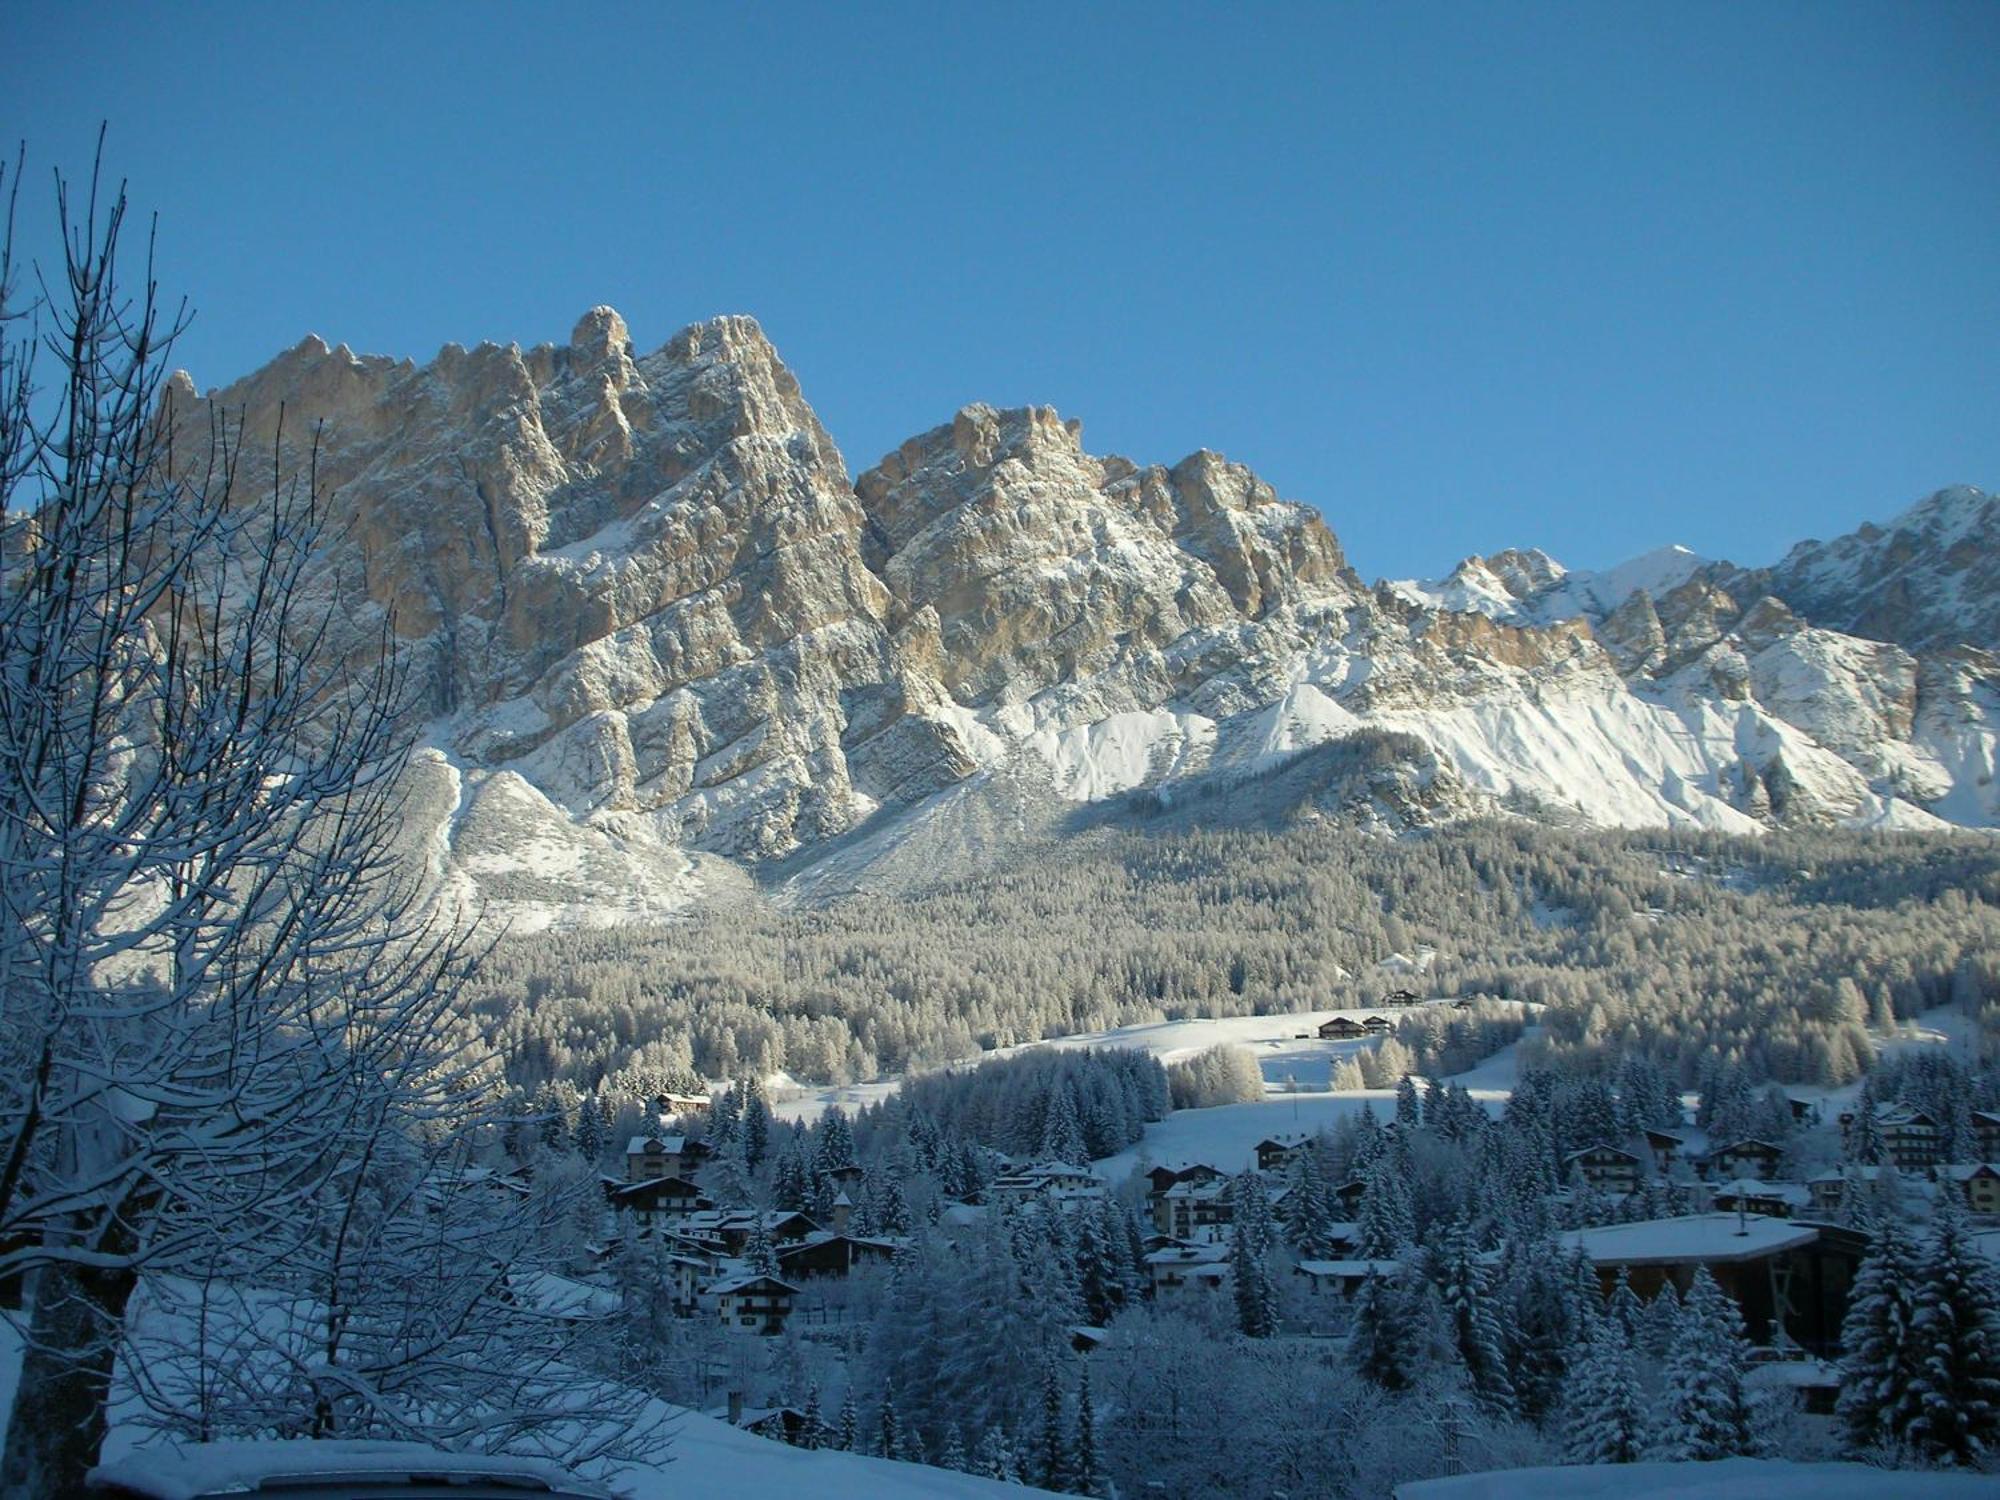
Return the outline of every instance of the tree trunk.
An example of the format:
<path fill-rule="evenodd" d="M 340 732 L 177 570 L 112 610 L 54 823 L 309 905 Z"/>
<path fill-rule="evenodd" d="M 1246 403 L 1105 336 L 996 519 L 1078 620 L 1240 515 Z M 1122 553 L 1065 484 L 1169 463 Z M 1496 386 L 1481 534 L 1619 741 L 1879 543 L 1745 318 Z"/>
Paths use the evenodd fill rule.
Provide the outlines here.
<path fill-rule="evenodd" d="M 71 1500 L 82 1495 L 85 1475 L 97 1462 L 106 1432 L 109 1391 L 124 1312 L 137 1280 L 130 1269 L 78 1268 L 56 1261 L 39 1270 L 30 1325 L 0 1467 L 0 1494 L 15 1500 Z"/>

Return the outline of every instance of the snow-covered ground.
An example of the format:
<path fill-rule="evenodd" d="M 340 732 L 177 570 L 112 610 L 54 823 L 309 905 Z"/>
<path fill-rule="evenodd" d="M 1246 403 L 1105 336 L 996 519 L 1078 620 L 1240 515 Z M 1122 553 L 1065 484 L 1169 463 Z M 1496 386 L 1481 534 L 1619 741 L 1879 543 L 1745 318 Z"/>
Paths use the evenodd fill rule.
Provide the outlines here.
<path fill-rule="evenodd" d="M 1336 1015 L 1358 1020 L 1380 1013 L 1394 1019 L 1407 1011 L 1364 1007 L 1342 1010 L 1321 1009 L 1283 1014 L 1153 1022 L 1032 1042 L 984 1053 L 955 1066 L 970 1066 L 1036 1049 L 1132 1048 L 1148 1052 L 1164 1064 L 1183 1061 L 1217 1045 L 1243 1045 L 1255 1055 L 1268 1090 L 1288 1096 L 1294 1087 L 1302 1093 L 1326 1095 L 1334 1066 L 1371 1044 L 1366 1040 L 1336 1041 L 1319 1039 L 1316 1028 Z M 775 1075 L 765 1083 L 774 1096 L 773 1112 L 783 1120 L 815 1121 L 830 1104 L 853 1110 L 888 1097 L 900 1087 L 900 1077 L 859 1084 L 802 1087 L 785 1075 Z M 1503 1092 L 1512 1089 L 1512 1063 L 1495 1061 L 1494 1081 L 1475 1085 L 1470 1076 L 1464 1082 L 1477 1093 L 1483 1088 Z"/>
<path fill-rule="evenodd" d="M 1973 1474 L 1893 1471 L 1849 1463 L 1807 1463 L 1737 1458 L 1707 1462 L 1614 1464 L 1493 1471 L 1401 1484 L 1395 1490 L 1396 1500 L 1562 1500 L 1972 1500 L 2000 1495 L 2000 1479 Z"/>
<path fill-rule="evenodd" d="M 614 1479 L 614 1488 L 634 1500 L 682 1500 L 689 1494 L 752 1496 L 811 1496 L 815 1500 L 977 1500 L 1040 1492 L 943 1469 L 827 1450 L 806 1451 L 742 1431 L 721 1420 L 665 1407 L 675 1430 L 666 1466 L 628 1469 Z M 20 1333 L 0 1320 L 0 1427 L 4 1425 L 14 1397 L 20 1358 Z M 107 1438 L 103 1456 L 108 1463 L 162 1440 L 127 1421 L 115 1423 Z"/>

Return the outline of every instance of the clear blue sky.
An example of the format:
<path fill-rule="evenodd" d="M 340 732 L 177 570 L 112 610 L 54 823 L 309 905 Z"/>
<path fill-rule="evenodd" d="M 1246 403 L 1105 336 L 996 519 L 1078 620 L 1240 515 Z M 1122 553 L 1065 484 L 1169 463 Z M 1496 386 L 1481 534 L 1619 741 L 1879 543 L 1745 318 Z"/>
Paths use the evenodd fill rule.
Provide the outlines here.
<path fill-rule="evenodd" d="M 737 310 L 759 316 L 857 471 L 969 400 L 1048 403 L 1084 419 L 1087 446 L 1157 461 L 1213 446 L 1323 510 L 1365 576 L 1439 572 L 1466 552 L 1539 544 L 1574 566 L 1603 565 L 1667 541 L 1759 563 L 1802 535 L 1831 535 L 1953 481 L 2000 486 L 2000 4 L 1169 5 L 86 6 L 12 2 L 0 14 L 0 138 L 29 141 L 32 225 L 47 221 L 46 172 L 85 167 L 98 120 L 110 122 L 110 162 L 162 221 L 161 279 L 199 309 L 181 358 L 204 386 L 234 379 L 311 330 L 361 349 L 427 358 L 444 342 L 560 340 L 588 305 L 616 305 L 645 349 L 696 318 Z"/>

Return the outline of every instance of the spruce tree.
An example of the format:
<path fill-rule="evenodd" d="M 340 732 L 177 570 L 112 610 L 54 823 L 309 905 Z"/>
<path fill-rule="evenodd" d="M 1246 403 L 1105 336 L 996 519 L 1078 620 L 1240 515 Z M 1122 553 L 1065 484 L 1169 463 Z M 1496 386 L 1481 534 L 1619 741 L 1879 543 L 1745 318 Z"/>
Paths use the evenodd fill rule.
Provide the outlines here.
<path fill-rule="evenodd" d="M 844 1395 L 838 1418 L 838 1425 L 834 1446 L 843 1451 L 853 1452 L 858 1451 L 857 1444 L 859 1439 L 858 1416 L 851 1387 Z"/>
<path fill-rule="evenodd" d="M 996 1481 L 1018 1483 L 1019 1477 L 1015 1464 L 1012 1449 L 1003 1428 L 996 1424 L 987 1428 L 983 1434 L 973 1456 L 972 1471 Z"/>
<path fill-rule="evenodd" d="M 1080 1367 L 1077 1400 L 1074 1487 L 1076 1493 L 1088 1496 L 1100 1494 L 1095 1421 L 1088 1362 Z"/>
<path fill-rule="evenodd" d="M 968 1472 L 970 1467 L 959 1424 L 954 1421 L 948 1426 L 946 1439 L 938 1460 L 938 1465 L 946 1469 L 959 1472 Z"/>
<path fill-rule="evenodd" d="M 1928 1244 L 1919 1258 L 1912 1330 L 1916 1359 L 1911 1385 L 1916 1411 L 1906 1432 L 1913 1446 L 1940 1463 L 1978 1465 L 1994 1452 L 2000 1440 L 2000 1287 L 1991 1261 L 1972 1244 L 1963 1203 L 1948 1184 L 1939 1199 Z"/>
<path fill-rule="evenodd" d="M 880 1406 L 878 1426 L 881 1458 L 901 1461 L 905 1456 L 905 1450 L 902 1426 L 892 1392 L 885 1392 Z"/>
<path fill-rule="evenodd" d="M 821 1411 L 819 1386 L 815 1382 L 809 1389 L 807 1401 L 802 1417 L 799 1446 L 812 1451 L 826 1445 L 827 1435 Z"/>
<path fill-rule="evenodd" d="M 1384 1152 L 1374 1163 L 1362 1194 L 1358 1233 L 1360 1256 L 1369 1259 L 1394 1259 L 1401 1256 L 1415 1235 L 1414 1211 L 1407 1187 L 1401 1175 L 1393 1152 Z"/>
<path fill-rule="evenodd" d="M 1665 1410 L 1661 1435 L 1663 1457 L 1682 1460 L 1708 1460 L 1754 1453 L 1756 1446 L 1748 1397 L 1743 1382 L 1747 1346 L 1738 1309 L 1722 1292 L 1705 1265 L 1697 1268 L 1683 1308 L 1666 1366 Z"/>
<path fill-rule="evenodd" d="M 1036 1483 L 1043 1489 L 1066 1493 L 1071 1487 L 1072 1467 L 1064 1421 L 1062 1389 L 1055 1361 L 1051 1359 L 1044 1364 L 1041 1420 L 1042 1428 L 1037 1459 Z"/>
<path fill-rule="evenodd" d="M 596 1093 L 585 1094 L 579 1107 L 574 1138 L 575 1151 L 593 1168 L 597 1166 L 604 1152 L 606 1143 L 606 1126 Z"/>
<path fill-rule="evenodd" d="M 1601 1319 L 1580 1359 L 1574 1364 L 1564 1391 L 1564 1455 L 1569 1462 L 1579 1464 L 1631 1463 L 1642 1457 L 1646 1439 L 1645 1412 L 1631 1350 L 1622 1327 L 1616 1318 Z"/>
<path fill-rule="evenodd" d="M 1512 1414 L 1518 1401 L 1505 1359 L 1505 1311 L 1493 1297 L 1486 1268 L 1480 1261 L 1470 1227 L 1461 1219 L 1452 1222 L 1440 1247 L 1433 1276 L 1448 1324 L 1450 1337 L 1472 1386 L 1484 1404 L 1496 1412 Z"/>
<path fill-rule="evenodd" d="M 1846 1446 L 1855 1453 L 1904 1442 L 1917 1411 L 1916 1368 L 1918 1352 L 1913 1333 L 1917 1296 L 1916 1251 L 1900 1221 L 1890 1220 L 1875 1227 L 1873 1242 L 1853 1281 L 1847 1315 L 1842 1326 L 1841 1388 L 1836 1409 Z"/>
<path fill-rule="evenodd" d="M 1415 1380 L 1417 1362 L 1410 1341 L 1410 1329 L 1405 1316 L 1404 1302 L 1396 1283 L 1370 1269 L 1356 1295 L 1348 1340 L 1348 1361 L 1360 1375 L 1384 1389 L 1394 1391 L 1406 1390 Z"/>
<path fill-rule="evenodd" d="M 1618 1324 L 1623 1336 L 1629 1344 L 1637 1344 L 1644 1317 L 1645 1305 L 1631 1286 L 1629 1267 L 1621 1265 L 1618 1270 L 1614 1289 L 1606 1307 L 1607 1316 Z"/>

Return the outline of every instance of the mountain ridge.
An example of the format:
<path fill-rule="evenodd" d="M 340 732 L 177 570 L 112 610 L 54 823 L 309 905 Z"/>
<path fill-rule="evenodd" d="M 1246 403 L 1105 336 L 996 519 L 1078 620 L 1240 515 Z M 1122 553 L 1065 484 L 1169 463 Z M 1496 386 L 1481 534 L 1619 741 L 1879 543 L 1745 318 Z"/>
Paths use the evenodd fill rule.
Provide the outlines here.
<path fill-rule="evenodd" d="M 1666 549 L 1625 568 L 1575 575 L 1538 551 L 1467 560 L 1452 596 L 1408 584 L 1363 584 L 1323 516 L 1208 449 L 1166 466 L 1086 452 L 1079 423 L 1044 407 L 966 406 L 855 476 L 756 320 L 735 315 L 694 324 L 642 355 L 614 310 L 590 309 L 563 345 L 447 347 L 423 366 L 308 340 L 207 398 L 178 376 L 176 414 L 194 449 L 213 405 L 242 416 L 246 441 L 265 444 L 324 419 L 318 471 L 344 535 L 321 569 L 359 627 L 391 610 L 433 716 L 420 765 L 443 880 L 532 924 L 650 917 L 697 898 L 717 860 L 796 873 L 868 831 L 910 826 L 1002 768 L 1077 804 L 1219 778 L 1242 796 L 1264 768 L 1286 772 L 1281 815 L 1337 815 L 1389 830 L 1499 812 L 1618 825 L 1683 822 L 1738 831 L 1796 821 L 1931 827 L 1993 825 L 2000 588 L 1975 541 L 1996 515 L 1980 491 L 1944 491 L 1884 528 L 1796 548 L 1774 569 L 1748 570 Z M 1297 752 L 1366 731 L 1422 749 L 1393 775 L 1378 753 L 1300 761 Z M 1979 639 L 1944 641 L 1925 581 L 1945 577 Z"/>

